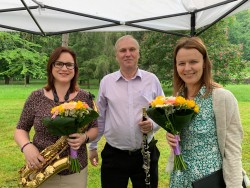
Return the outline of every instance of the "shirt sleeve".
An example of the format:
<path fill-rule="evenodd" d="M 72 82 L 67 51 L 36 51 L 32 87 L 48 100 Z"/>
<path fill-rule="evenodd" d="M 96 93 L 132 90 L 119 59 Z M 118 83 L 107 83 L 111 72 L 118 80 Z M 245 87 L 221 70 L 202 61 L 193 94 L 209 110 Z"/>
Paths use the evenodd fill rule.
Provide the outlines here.
<path fill-rule="evenodd" d="M 89 145 L 89 150 L 92 150 L 97 149 L 97 142 L 100 140 L 104 133 L 105 127 L 105 117 L 107 105 L 107 103 L 104 90 L 105 86 L 104 87 L 105 83 L 103 79 L 100 84 L 99 92 L 97 100 L 97 104 L 99 115 L 97 122 L 98 122 L 98 135 L 96 139 L 92 141 Z"/>
<path fill-rule="evenodd" d="M 88 102 L 87 103 L 91 108 L 95 110 L 94 107 L 94 100 L 93 102 L 94 98 L 91 96 L 93 95 L 89 92 L 85 100 L 85 96 L 83 99 L 84 102 Z M 88 131 L 90 128 L 94 128 L 97 127 L 97 120 L 94 120 L 90 123 L 89 124 L 87 128 Z"/>
<path fill-rule="evenodd" d="M 158 96 L 165 96 L 165 95 L 160 82 L 158 78 L 155 76 L 156 80 L 155 79 L 156 95 L 153 97 L 156 98 Z M 157 132 L 160 128 L 160 126 L 152 120 L 151 120 L 153 124 L 153 132 Z"/>
<path fill-rule="evenodd" d="M 242 149 L 241 145 L 243 137 L 243 131 L 241 123 L 239 110 L 237 101 L 235 97 L 229 91 L 225 98 L 225 103 L 227 122 L 226 133 L 224 150 L 223 161 L 223 176 L 224 176 L 227 187 L 240 187 L 242 183 L 243 176 L 242 175 Z M 226 110 L 229 109 L 231 110 Z"/>

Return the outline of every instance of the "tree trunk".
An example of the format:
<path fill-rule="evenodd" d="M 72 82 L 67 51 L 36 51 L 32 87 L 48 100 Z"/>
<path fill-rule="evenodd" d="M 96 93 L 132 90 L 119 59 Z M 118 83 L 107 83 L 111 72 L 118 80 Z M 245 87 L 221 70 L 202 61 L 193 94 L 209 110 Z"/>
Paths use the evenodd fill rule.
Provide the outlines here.
<path fill-rule="evenodd" d="M 25 79 L 26 84 L 30 84 L 30 77 L 31 76 L 27 75 L 26 74 Z"/>
<path fill-rule="evenodd" d="M 9 77 L 5 75 L 4 74 L 5 85 L 9 85 L 10 81 L 10 77 Z"/>
<path fill-rule="evenodd" d="M 69 35 L 69 33 L 65 33 L 67 34 L 62 34 L 62 46 L 64 47 L 68 47 Z"/>
<path fill-rule="evenodd" d="M 87 83 L 87 88 L 90 89 L 90 80 L 88 78 Z"/>

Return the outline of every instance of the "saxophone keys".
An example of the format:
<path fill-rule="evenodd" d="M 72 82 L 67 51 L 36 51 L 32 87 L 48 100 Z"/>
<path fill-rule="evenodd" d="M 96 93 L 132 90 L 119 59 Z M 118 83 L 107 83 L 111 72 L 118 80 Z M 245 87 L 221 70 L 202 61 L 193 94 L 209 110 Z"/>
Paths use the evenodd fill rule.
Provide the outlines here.
<path fill-rule="evenodd" d="M 53 166 L 49 165 L 45 170 L 44 174 L 45 172 L 45 176 L 49 176 L 49 175 L 54 173 L 55 172 L 55 168 Z"/>
<path fill-rule="evenodd" d="M 21 178 L 21 184 L 24 185 L 25 185 L 27 181 L 26 178 Z"/>
<path fill-rule="evenodd" d="M 42 182 L 45 177 L 45 175 L 44 174 L 40 172 L 40 174 L 39 172 L 36 176 L 36 180 L 39 182 Z"/>
<path fill-rule="evenodd" d="M 37 184 L 36 180 L 32 180 L 32 181 L 27 182 L 26 186 L 29 187 L 36 187 L 37 185 Z"/>

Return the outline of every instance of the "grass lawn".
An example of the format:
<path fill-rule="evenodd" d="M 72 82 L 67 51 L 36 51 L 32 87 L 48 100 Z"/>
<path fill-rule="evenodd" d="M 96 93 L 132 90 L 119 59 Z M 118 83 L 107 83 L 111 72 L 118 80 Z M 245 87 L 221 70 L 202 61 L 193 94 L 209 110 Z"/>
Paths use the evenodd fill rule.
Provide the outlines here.
<path fill-rule="evenodd" d="M 13 134 L 26 98 L 30 93 L 32 91 L 38 88 L 42 87 L 42 85 L 37 84 L 35 85 L 29 85 L 25 87 L 21 85 L 0 85 L 0 103 L 2 107 L 0 110 L 0 122 L 1 128 L 0 135 L 1 139 L 0 146 L 0 151 L 1 155 L 0 160 L 0 187 L 3 188 L 17 187 L 18 170 L 24 165 L 24 159 L 23 155 L 20 151 L 20 149 L 14 141 L 13 138 Z M 226 87 L 226 88 L 233 92 L 238 100 L 241 116 L 242 123 L 244 131 L 244 140 L 242 144 L 243 152 L 243 167 L 247 172 L 250 177 L 250 127 L 249 129 L 250 121 L 250 100 L 249 96 L 250 90 L 250 85 L 230 85 Z M 165 171 L 165 167 L 167 162 L 167 158 L 170 150 L 166 142 L 165 136 L 165 132 L 161 129 L 155 136 L 158 141 L 157 145 L 160 150 L 161 155 L 159 163 L 159 188 L 164 188 L 168 187 L 168 182 L 169 176 Z M 93 167 L 89 164 L 89 177 L 88 182 L 89 188 L 100 188 L 100 161 L 98 167 Z M 99 144 L 99 152 L 101 151 L 105 143 L 104 137 Z M 98 89 L 89 89 L 93 94 L 97 95 Z"/>

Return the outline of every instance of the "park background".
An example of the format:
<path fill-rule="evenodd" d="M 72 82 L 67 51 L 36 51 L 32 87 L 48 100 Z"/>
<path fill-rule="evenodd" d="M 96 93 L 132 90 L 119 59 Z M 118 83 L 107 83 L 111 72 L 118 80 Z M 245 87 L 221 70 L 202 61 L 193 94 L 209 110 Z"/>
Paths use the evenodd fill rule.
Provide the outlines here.
<path fill-rule="evenodd" d="M 1 127 L 0 136 L 1 139 L 0 144 L 0 188 L 17 188 L 18 171 L 25 163 L 24 157 L 16 143 L 14 142 L 13 135 L 15 127 L 25 101 L 30 92 L 43 86 L 40 82 L 31 84 L 25 87 L 24 85 L 0 85 L 0 103 L 2 107 L 0 110 L 0 123 Z M 242 157 L 243 167 L 250 176 L 250 126 L 249 128 L 250 122 L 250 100 L 249 96 L 250 90 L 250 85 L 237 84 L 239 85 L 229 85 L 225 87 L 233 92 L 239 102 L 239 106 L 244 134 L 244 139 L 242 145 Z M 168 187 L 169 177 L 165 170 L 167 160 L 170 150 L 165 137 L 165 131 L 161 129 L 154 135 L 158 141 L 157 145 L 160 151 L 159 170 L 159 188 L 164 188 Z M 89 162 L 88 173 L 89 173 L 88 180 L 88 188 L 101 188 L 100 183 L 100 173 L 101 157 L 98 167 L 93 167 Z M 99 157 L 105 143 L 105 139 L 103 137 L 98 144 Z M 88 89 L 84 86 L 80 86 L 96 95 L 98 90 L 97 87 L 92 85 L 90 89 Z M 164 87 L 165 94 L 171 94 L 171 90 Z M 32 129 L 32 134 L 34 133 Z"/>
<path fill-rule="evenodd" d="M 2 108 L 0 108 L 0 122 L 1 128 L 0 135 L 1 139 L 0 144 L 0 188 L 17 187 L 18 170 L 24 165 L 24 158 L 19 148 L 14 141 L 13 136 L 14 130 L 19 118 L 23 106 L 26 99 L 31 92 L 43 86 L 46 82 L 46 63 L 49 55 L 54 48 L 62 44 L 62 36 L 41 37 L 25 33 L 7 32 L 0 32 L 0 103 Z M 96 33 L 89 32 L 87 33 L 72 33 L 68 35 L 68 46 L 77 52 L 77 58 L 80 69 L 79 83 L 81 88 L 85 89 L 97 95 L 100 79 L 105 75 L 118 69 L 114 56 L 113 46 L 117 38 L 125 34 L 131 34 L 139 41 L 141 48 L 141 57 L 139 63 L 140 68 L 153 72 L 158 76 L 164 89 L 165 95 L 171 95 L 172 71 L 172 56 L 173 48 L 176 42 L 181 37 L 154 32 L 118 32 L 112 33 L 108 32 Z M 200 36 L 205 42 L 208 48 L 209 55 L 213 63 L 213 70 L 214 79 L 223 85 L 235 95 L 239 103 L 241 117 L 244 133 L 244 139 L 242 144 L 243 150 L 243 167 L 250 175 L 250 137 L 249 139 L 250 130 L 249 126 L 250 122 L 250 101 L 249 97 L 250 89 L 249 81 L 250 75 L 250 11 L 244 11 L 221 21 L 209 29 Z M 159 164 L 160 169 L 159 188 L 168 187 L 169 176 L 165 171 L 168 155 L 170 150 L 166 142 L 164 130 L 159 130 L 156 135 L 157 143 L 161 153 Z M 89 172 L 88 187 L 93 188 L 100 188 L 100 164 L 96 169 L 89 164 Z M 104 138 L 99 145 L 99 153 L 105 144 Z"/>

